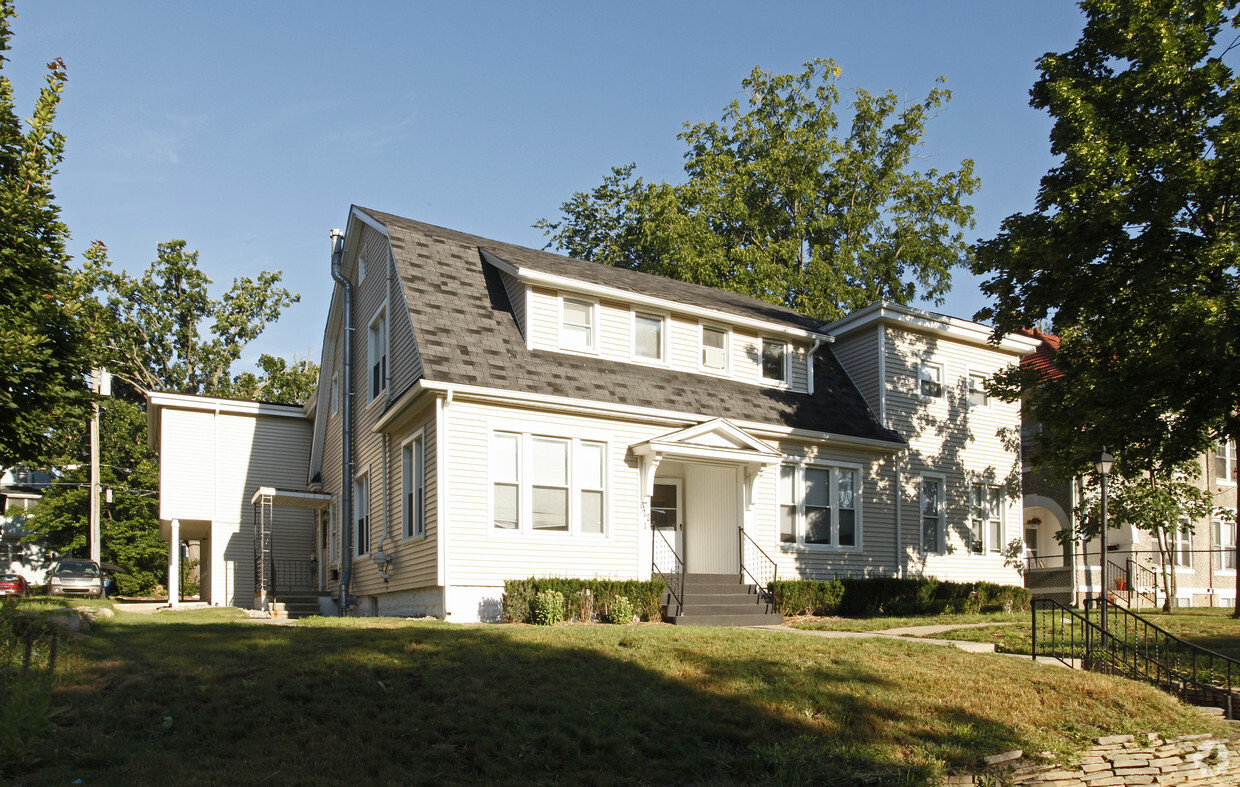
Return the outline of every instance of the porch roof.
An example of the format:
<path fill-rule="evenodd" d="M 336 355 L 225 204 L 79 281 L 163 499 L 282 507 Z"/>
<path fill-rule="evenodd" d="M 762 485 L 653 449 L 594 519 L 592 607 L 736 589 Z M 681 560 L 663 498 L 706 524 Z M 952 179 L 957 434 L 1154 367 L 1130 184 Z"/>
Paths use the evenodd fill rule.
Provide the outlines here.
<path fill-rule="evenodd" d="M 323 508 L 330 504 L 332 496 L 327 493 L 275 488 L 263 486 L 256 489 L 251 497 L 251 504 L 258 504 L 263 497 L 269 497 L 273 504 L 286 507 L 317 509 Z"/>

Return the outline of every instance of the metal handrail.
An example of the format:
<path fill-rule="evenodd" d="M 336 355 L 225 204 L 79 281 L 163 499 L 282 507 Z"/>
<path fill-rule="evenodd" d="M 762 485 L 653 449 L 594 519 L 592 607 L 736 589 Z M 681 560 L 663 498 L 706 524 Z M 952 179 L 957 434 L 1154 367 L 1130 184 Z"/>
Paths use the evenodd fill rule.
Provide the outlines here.
<path fill-rule="evenodd" d="M 766 599 L 767 603 L 774 605 L 774 596 L 770 586 L 777 581 L 778 571 L 778 565 L 745 530 L 743 526 L 739 526 L 738 531 L 740 535 L 739 543 L 740 563 L 742 578 L 747 576 L 756 587 L 760 595 Z M 745 546 L 746 542 L 753 546 L 766 562 L 770 570 L 771 578 L 765 582 L 751 572 L 745 558 Z"/>
<path fill-rule="evenodd" d="M 663 580 L 676 604 L 676 615 L 681 615 L 683 611 L 683 594 L 685 567 L 684 562 L 661 530 L 652 527 L 652 573 L 658 574 Z M 676 570 L 675 574 L 669 574 L 661 569 L 658 562 L 658 542 L 654 540 L 655 535 L 661 539 L 675 561 Z"/>
<path fill-rule="evenodd" d="M 1051 599 L 1035 599 L 1032 605 L 1031 653 L 1035 659 L 1040 655 L 1056 658 L 1071 667 L 1078 657 L 1084 669 L 1121 675 L 1149 683 L 1188 702 L 1211 705 L 1221 708 L 1229 719 L 1236 719 L 1240 711 L 1240 703 L 1236 702 L 1236 680 L 1240 679 L 1240 661 L 1182 639 L 1126 608 L 1101 598 L 1086 600 L 1084 614 Z M 1089 617 L 1091 610 L 1097 610 L 1104 602 L 1117 624 L 1105 631 Z M 1039 626 L 1039 611 L 1043 616 Z"/>

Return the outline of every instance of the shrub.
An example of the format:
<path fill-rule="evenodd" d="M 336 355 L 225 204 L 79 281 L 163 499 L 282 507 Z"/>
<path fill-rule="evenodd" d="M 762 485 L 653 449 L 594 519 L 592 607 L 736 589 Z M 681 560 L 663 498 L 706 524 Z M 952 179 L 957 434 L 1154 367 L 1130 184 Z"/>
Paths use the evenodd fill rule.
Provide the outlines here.
<path fill-rule="evenodd" d="M 612 598 L 610 603 L 607 623 L 626 625 L 633 622 L 634 614 L 634 607 L 627 597 L 618 595 Z"/>
<path fill-rule="evenodd" d="M 533 623 L 540 625 L 554 625 L 565 619 L 566 609 L 564 595 L 560 592 L 555 590 L 545 590 L 535 595 L 533 602 Z"/>
<path fill-rule="evenodd" d="M 559 591 L 565 599 L 565 616 L 578 621 L 587 622 L 611 620 L 611 605 L 616 597 L 623 596 L 631 606 L 634 614 L 640 619 L 657 622 L 662 620 L 662 600 L 666 587 L 661 580 L 647 581 L 563 578 L 532 578 L 521 580 L 506 580 L 501 604 L 505 619 L 514 622 L 533 622 L 532 602 L 537 594 L 549 590 Z"/>
<path fill-rule="evenodd" d="M 811 580 L 780 581 L 771 584 L 778 612 L 787 615 L 807 614 L 837 614 L 854 617 L 877 616 L 910 616 L 949 613 L 1008 612 L 1029 611 L 1031 594 L 1026 588 L 983 582 L 959 583 L 926 578 L 871 577 L 865 578 L 850 578 L 844 577 L 827 582 Z"/>

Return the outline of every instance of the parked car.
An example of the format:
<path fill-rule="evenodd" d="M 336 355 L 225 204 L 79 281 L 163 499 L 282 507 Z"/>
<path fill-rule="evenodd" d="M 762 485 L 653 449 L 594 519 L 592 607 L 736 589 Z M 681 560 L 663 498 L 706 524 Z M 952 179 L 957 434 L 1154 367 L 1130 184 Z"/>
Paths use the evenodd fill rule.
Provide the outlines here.
<path fill-rule="evenodd" d="M 4 573 L 0 575 L 0 597 L 5 596 L 27 596 L 31 595 L 31 588 L 28 582 L 22 575 L 13 573 Z"/>
<path fill-rule="evenodd" d="M 103 598 L 105 587 L 103 573 L 98 563 L 92 560 L 74 559 L 65 559 L 56 564 L 48 575 L 48 594 L 55 596 L 76 595 Z"/>

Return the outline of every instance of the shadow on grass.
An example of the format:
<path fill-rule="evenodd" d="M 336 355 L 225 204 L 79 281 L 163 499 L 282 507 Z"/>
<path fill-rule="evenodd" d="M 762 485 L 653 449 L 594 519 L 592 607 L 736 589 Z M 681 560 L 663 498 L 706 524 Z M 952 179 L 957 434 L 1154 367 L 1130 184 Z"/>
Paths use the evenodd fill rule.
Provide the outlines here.
<path fill-rule="evenodd" d="M 23 783 L 108 782 L 206 784 L 231 783 L 755 783 L 921 783 L 944 766 L 971 766 L 984 754 L 1031 744 L 1016 728 L 974 712 L 967 691 L 950 698 L 935 712 L 919 705 L 906 673 L 889 674 L 896 661 L 929 675 L 944 656 L 923 659 L 921 648 L 897 643 L 828 642 L 756 632 L 687 630 L 670 627 L 463 627 L 429 623 L 388 627 L 284 627 L 237 623 L 117 622 L 105 624 L 82 647 L 81 665 L 57 691 L 57 701 L 72 707 L 56 737 L 58 755 Z"/>

